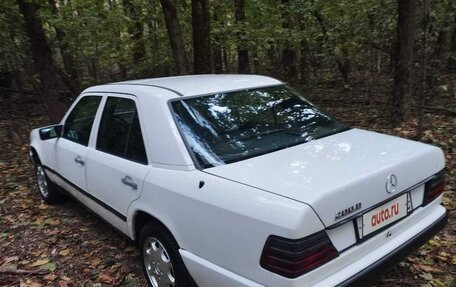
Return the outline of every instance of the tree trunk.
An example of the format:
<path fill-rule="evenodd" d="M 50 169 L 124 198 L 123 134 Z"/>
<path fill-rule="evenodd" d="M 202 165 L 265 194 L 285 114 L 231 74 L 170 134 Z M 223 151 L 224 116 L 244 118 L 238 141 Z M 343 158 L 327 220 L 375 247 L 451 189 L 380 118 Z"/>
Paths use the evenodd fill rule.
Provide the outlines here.
<path fill-rule="evenodd" d="M 341 50 L 341 54 L 337 55 L 335 55 L 336 57 L 336 62 L 341 73 L 344 79 L 345 83 L 348 83 L 349 79 L 349 75 L 351 72 L 351 63 L 349 59 L 349 52 L 347 48 L 343 47 Z"/>
<path fill-rule="evenodd" d="M 301 83 L 308 83 L 308 82 L 310 78 L 310 64 L 308 58 L 309 52 L 308 43 L 307 41 L 304 37 L 301 41 L 301 45 L 299 59 L 299 68 L 300 72 L 299 75 L 299 79 Z"/>
<path fill-rule="evenodd" d="M 398 16 L 395 61 L 395 70 L 393 92 L 393 98 L 392 119 L 394 124 L 397 125 L 409 119 L 411 115 L 411 108 L 413 81 L 413 70 L 414 50 L 416 23 L 416 0 L 397 0 L 398 6 Z"/>
<path fill-rule="evenodd" d="M 333 56 L 335 59 L 337 66 L 343 77 L 345 82 L 348 82 L 349 78 L 348 79 L 349 74 L 351 71 L 351 64 L 348 57 L 348 49 L 344 47 L 340 50 L 342 50 L 342 54 L 337 54 L 330 48 L 329 52 L 331 56 Z M 319 23 L 320 27 L 322 30 L 324 43 L 328 45 L 329 41 L 329 37 L 327 27 L 326 29 L 325 21 L 322 14 L 317 10 L 313 10 L 313 14 Z"/>
<path fill-rule="evenodd" d="M 264 70 L 264 66 L 262 66 L 263 63 L 259 61 L 260 57 L 260 53 L 258 48 L 254 48 L 251 52 L 249 57 L 252 59 L 253 66 L 253 70 L 256 74 L 257 73 Z"/>
<path fill-rule="evenodd" d="M 451 37 L 450 47 L 449 52 L 451 56 L 448 59 L 448 70 L 451 72 L 456 72 L 456 15 L 453 23 L 453 27 Z"/>
<path fill-rule="evenodd" d="M 161 13 L 158 13 L 156 5 L 150 5 L 148 8 L 147 27 L 146 31 L 148 31 L 148 37 L 151 39 L 150 43 L 151 53 L 151 61 L 154 63 L 158 63 L 162 60 L 161 56 L 162 52 L 160 48 L 160 43 L 158 35 L 159 26 L 159 22 L 156 18 L 156 15 Z M 158 72 L 163 65 L 161 63 L 160 67 L 154 66 L 152 72 L 152 76 L 162 73 Z"/>
<path fill-rule="evenodd" d="M 220 74 L 224 72 L 223 63 L 222 46 L 218 43 L 216 43 L 212 46 L 214 46 L 213 53 L 214 53 L 213 58 L 214 56 L 214 69 L 216 74 Z"/>
<path fill-rule="evenodd" d="M 268 64 L 267 69 L 269 74 L 275 77 L 279 77 L 280 75 L 280 70 L 278 71 L 279 70 L 275 68 L 281 64 L 279 59 L 278 58 L 278 54 L 276 45 L 273 41 L 269 40 L 268 42 L 268 46 L 266 50 L 267 62 Z"/>
<path fill-rule="evenodd" d="M 128 61 L 124 57 L 120 56 L 117 61 L 117 67 L 115 73 L 109 73 L 108 79 L 118 81 L 125 80 L 129 78 L 129 73 L 127 72 L 131 69 L 128 65 Z M 92 70 L 94 71 L 95 75 L 94 79 L 98 79 L 98 76 L 103 74 L 103 69 L 99 70 L 100 66 L 99 65 L 99 59 L 103 52 L 99 50 L 99 43 L 100 42 L 95 42 L 95 57 L 92 64 Z M 108 0 L 108 5 L 110 10 L 117 10 L 120 4 L 116 1 Z M 122 37 L 122 28 L 118 27 L 113 28 L 119 39 Z M 115 41 L 114 43 L 116 51 L 122 51 L 121 41 Z M 104 18 L 107 16 L 103 13 L 104 14 L 99 15 Z M 97 41 L 98 41 L 98 37 L 95 37 Z M 99 78 L 103 79 L 103 75 Z M 95 83 L 99 82 L 97 80 Z"/>
<path fill-rule="evenodd" d="M 195 74 L 199 74 L 212 73 L 211 51 L 210 34 L 210 28 L 209 5 L 208 0 L 192 0 L 192 16 L 193 38 L 194 66 Z"/>
<path fill-rule="evenodd" d="M 323 43 L 320 41 L 317 42 L 318 46 L 316 47 L 317 53 L 321 53 L 324 49 L 324 44 L 328 45 L 329 39 L 329 38 L 326 26 L 323 17 L 319 11 L 315 9 L 312 13 L 313 15 L 317 20 L 322 31 L 323 35 Z M 312 57 L 312 66 L 316 68 L 321 68 L 322 62 L 321 64 L 321 60 L 316 57 Z M 334 54 L 333 50 L 329 47 L 329 52 L 332 57 Z"/>
<path fill-rule="evenodd" d="M 38 87 L 39 92 L 42 96 L 44 101 L 47 106 L 50 119 L 54 122 L 58 122 L 63 115 L 65 108 L 63 104 L 59 99 L 59 93 L 63 89 L 67 88 L 58 75 L 57 69 L 54 63 L 51 50 L 46 40 L 41 19 L 38 18 L 37 12 L 40 6 L 35 2 L 30 2 L 26 0 L 17 0 L 20 11 L 24 18 L 26 33 L 30 41 L 34 69 L 36 74 L 38 74 L 40 83 Z"/>
<path fill-rule="evenodd" d="M 308 56 L 310 54 L 309 51 L 309 45 L 307 40 L 303 35 L 301 42 L 300 41 L 299 58 L 299 62 L 298 60 L 299 68 L 299 73 L 298 71 L 299 77 L 299 82 L 302 83 L 307 83 L 309 79 L 310 73 L 310 68 Z M 299 30 L 302 34 L 306 30 L 304 17 L 301 15 L 298 20 Z"/>
<path fill-rule="evenodd" d="M 214 66 L 215 72 L 216 74 L 220 74 L 224 72 L 223 65 L 223 50 L 221 42 L 221 38 L 219 34 L 214 35 L 213 52 Z M 213 10 L 215 10 L 213 14 L 214 16 L 214 22 L 218 22 L 218 15 L 216 9 Z"/>
<path fill-rule="evenodd" d="M 423 48 L 421 66 L 421 90 L 419 96 L 419 102 L 418 113 L 419 111 L 418 120 L 418 125 L 416 134 L 415 138 L 418 140 L 421 140 L 424 128 L 424 114 L 425 98 L 427 87 L 427 62 L 428 56 L 427 52 L 428 48 L 428 36 L 430 28 L 430 17 L 431 11 L 430 0 L 424 0 L 424 22 L 423 45 L 422 43 Z"/>
<path fill-rule="evenodd" d="M 236 36 L 237 38 L 237 46 L 238 68 L 238 73 L 250 73 L 249 64 L 249 51 L 242 45 L 243 39 L 245 36 L 245 32 L 238 32 Z M 245 19 L 245 0 L 235 0 L 235 22 L 242 25 L 242 24 Z M 240 30 L 243 31 L 244 27 Z"/>
<path fill-rule="evenodd" d="M 170 40 L 170 44 L 177 70 L 179 75 L 189 74 L 190 69 L 186 55 L 185 50 L 182 34 L 178 18 L 177 9 L 177 0 L 160 0 L 163 10 L 169 38 Z"/>
<path fill-rule="evenodd" d="M 292 44 L 290 41 L 286 40 L 284 44 L 285 46 L 282 51 L 282 65 L 284 73 L 285 81 L 294 81 L 296 74 L 296 55 L 295 50 L 290 47 Z M 282 26 L 286 31 L 290 30 L 292 26 L 291 22 L 291 17 L 289 9 L 289 0 L 281 0 L 281 2 L 284 7 L 284 11 L 282 15 Z"/>
<path fill-rule="evenodd" d="M 123 6 L 126 11 L 126 13 L 133 21 L 134 25 L 130 26 L 128 30 L 129 30 L 130 38 L 133 43 L 133 63 L 136 65 L 142 62 L 145 57 L 146 52 L 144 43 L 143 38 L 143 27 L 141 19 L 141 12 L 139 7 L 134 5 L 131 0 L 123 0 Z"/>
<path fill-rule="evenodd" d="M 226 73 L 230 73 L 231 71 L 231 69 L 229 59 L 229 53 L 227 48 L 226 47 L 222 47 L 222 54 L 223 62 L 224 72 Z"/>
<path fill-rule="evenodd" d="M 66 36 L 64 31 L 58 26 L 54 26 L 55 31 L 57 40 L 59 44 L 63 65 L 64 71 L 70 77 L 67 77 L 67 82 L 72 86 L 72 90 L 75 94 L 80 90 L 80 86 L 79 77 L 73 55 L 69 49 L 68 45 L 65 41 Z M 49 0 L 50 9 L 54 17 L 60 17 L 56 2 L 56 0 Z"/>
<path fill-rule="evenodd" d="M 448 50 L 450 42 L 450 31 L 446 29 L 444 30 L 440 30 L 438 33 L 436 43 L 435 56 L 438 61 L 438 63 L 441 68 L 445 68 L 445 67 L 447 63 L 448 54 Z"/>

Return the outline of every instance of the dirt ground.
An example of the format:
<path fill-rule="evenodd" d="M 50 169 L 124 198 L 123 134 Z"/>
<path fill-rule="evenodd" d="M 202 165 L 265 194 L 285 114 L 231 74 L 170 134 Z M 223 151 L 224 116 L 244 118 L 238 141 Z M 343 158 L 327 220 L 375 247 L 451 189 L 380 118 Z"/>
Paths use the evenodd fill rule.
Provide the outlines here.
<path fill-rule="evenodd" d="M 0 98 L 0 189 L 0 286 L 144 286 L 145 282 L 140 267 L 136 248 L 119 233 L 75 202 L 70 200 L 61 205 L 49 206 L 40 201 L 28 154 L 28 135 L 31 128 L 49 124 L 43 108 L 33 97 L 15 94 L 8 98 Z M 426 127 L 423 140 L 443 148 L 447 162 L 447 172 L 444 204 L 450 213 L 450 219 L 446 228 L 419 250 L 381 276 L 370 286 L 456 286 L 456 208 L 456 116 L 447 113 L 445 109 L 456 110 L 456 94 L 454 86 L 442 88 L 434 99 L 428 101 L 429 106 L 444 108 L 428 110 L 425 117 Z M 387 85 L 378 85 L 372 90 L 361 84 L 346 85 L 335 82 L 315 85 L 304 92 L 311 101 L 353 127 L 360 127 L 396 135 L 407 138 L 414 138 L 416 118 L 398 128 L 391 128 L 388 119 L 388 103 L 384 99 L 387 94 Z"/>

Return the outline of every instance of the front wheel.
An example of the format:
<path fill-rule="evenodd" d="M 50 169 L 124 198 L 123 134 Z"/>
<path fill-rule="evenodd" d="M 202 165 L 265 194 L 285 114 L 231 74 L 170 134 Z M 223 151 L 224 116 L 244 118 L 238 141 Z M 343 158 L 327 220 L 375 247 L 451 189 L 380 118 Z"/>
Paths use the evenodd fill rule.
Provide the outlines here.
<path fill-rule="evenodd" d="M 42 165 L 38 162 L 36 163 L 35 164 L 35 173 L 39 192 L 44 201 L 49 204 L 54 204 L 62 201 L 63 200 L 63 196 L 58 190 L 54 183 L 51 182 L 47 176 L 45 171 Z"/>
<path fill-rule="evenodd" d="M 139 239 L 140 252 L 142 259 L 143 270 L 150 287 L 193 287 L 192 280 L 179 254 L 179 248 L 177 243 L 169 232 L 163 227 L 154 223 L 148 223 L 142 228 Z"/>

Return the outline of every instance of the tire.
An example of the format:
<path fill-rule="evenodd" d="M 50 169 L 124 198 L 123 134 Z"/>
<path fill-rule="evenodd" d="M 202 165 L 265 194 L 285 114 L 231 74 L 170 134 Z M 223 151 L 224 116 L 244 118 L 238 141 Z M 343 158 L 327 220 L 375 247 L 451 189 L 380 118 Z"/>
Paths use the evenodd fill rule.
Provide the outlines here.
<path fill-rule="evenodd" d="M 35 174 L 37 182 L 38 190 L 43 200 L 48 204 L 54 204 L 62 202 L 64 199 L 63 195 L 59 191 L 57 187 L 54 183 L 49 180 L 43 167 L 39 161 L 35 161 Z"/>
<path fill-rule="evenodd" d="M 179 253 L 179 246 L 168 230 L 162 226 L 153 222 L 149 222 L 141 230 L 139 238 L 139 245 L 143 271 L 150 287 L 191 287 L 195 286 L 192 279 L 185 266 Z"/>

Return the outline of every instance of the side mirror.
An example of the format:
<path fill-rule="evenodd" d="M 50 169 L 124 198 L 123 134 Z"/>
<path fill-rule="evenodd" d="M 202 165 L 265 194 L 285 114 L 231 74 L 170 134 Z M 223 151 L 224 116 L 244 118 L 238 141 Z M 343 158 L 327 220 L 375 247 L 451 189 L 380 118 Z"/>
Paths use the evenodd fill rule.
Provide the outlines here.
<path fill-rule="evenodd" d="M 55 138 L 59 138 L 61 135 L 62 129 L 62 125 L 58 124 L 60 125 L 48 126 L 50 127 L 41 128 L 39 131 L 40 139 L 42 140 L 46 140 Z"/>

